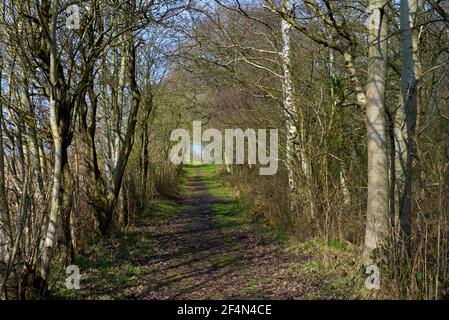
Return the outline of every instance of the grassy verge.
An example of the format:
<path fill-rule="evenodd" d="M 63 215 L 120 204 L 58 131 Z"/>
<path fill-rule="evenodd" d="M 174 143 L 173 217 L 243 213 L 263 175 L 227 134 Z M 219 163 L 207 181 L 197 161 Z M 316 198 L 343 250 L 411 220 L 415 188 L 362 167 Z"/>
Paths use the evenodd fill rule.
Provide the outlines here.
<path fill-rule="evenodd" d="M 117 233 L 106 239 L 101 237 L 96 243 L 84 249 L 76 258 L 75 264 L 80 268 L 81 273 L 80 290 L 66 290 L 63 280 L 58 281 L 53 288 L 51 296 L 55 299 L 133 299 L 133 293 L 126 288 L 138 287 L 141 275 L 151 272 L 153 266 L 149 262 L 153 259 L 155 254 L 154 250 L 155 242 L 148 234 L 137 226 L 132 226 L 124 232 Z M 139 224 L 151 224 L 157 221 L 161 223 L 175 213 L 182 209 L 181 205 L 173 201 L 163 199 L 154 201 L 150 207 L 140 213 L 138 217 Z M 61 279 L 66 277 L 62 272 Z"/>
<path fill-rule="evenodd" d="M 321 289 L 320 296 L 309 295 L 309 299 L 315 299 L 323 297 L 329 298 L 348 299 L 363 299 L 364 291 L 364 279 L 359 259 L 359 251 L 357 247 L 347 244 L 334 243 L 329 245 L 319 241 L 301 243 L 295 240 L 289 239 L 283 243 L 287 250 L 308 256 L 308 262 L 299 264 L 292 264 L 291 271 L 297 274 L 304 279 L 318 284 Z"/>
<path fill-rule="evenodd" d="M 214 222 L 221 227 L 224 232 L 231 232 L 243 229 L 250 229 L 278 243 L 287 251 L 294 253 L 299 253 L 308 257 L 307 262 L 292 263 L 288 272 L 300 278 L 305 282 L 317 284 L 321 289 L 318 295 L 314 293 L 310 294 L 309 299 L 333 298 L 360 299 L 365 297 L 365 292 L 363 286 L 365 277 L 360 267 L 359 256 L 359 248 L 348 243 L 343 244 L 336 242 L 326 245 L 322 242 L 318 241 L 302 243 L 282 232 L 274 230 L 269 230 L 264 226 L 254 225 L 248 214 L 249 205 L 243 203 L 237 198 L 231 199 L 230 194 L 230 187 L 226 178 L 227 173 L 223 172 L 220 166 L 208 165 L 197 168 L 191 168 L 186 170 L 199 170 L 205 176 L 204 180 L 208 185 L 211 195 L 216 198 L 230 199 L 230 203 L 215 204 L 211 206 L 214 213 Z M 246 285 L 250 289 L 258 287 L 262 283 L 256 283 L 251 278 Z"/>

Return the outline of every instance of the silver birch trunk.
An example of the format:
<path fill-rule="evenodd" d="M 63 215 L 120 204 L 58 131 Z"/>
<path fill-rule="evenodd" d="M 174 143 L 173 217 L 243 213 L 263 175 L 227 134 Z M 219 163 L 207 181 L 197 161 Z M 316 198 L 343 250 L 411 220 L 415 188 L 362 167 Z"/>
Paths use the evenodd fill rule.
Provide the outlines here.
<path fill-rule="evenodd" d="M 286 165 L 288 174 L 290 211 L 293 213 L 295 209 L 295 205 L 294 200 L 297 188 L 295 178 L 295 157 L 299 156 L 299 146 L 298 141 L 299 139 L 297 125 L 298 121 L 298 117 L 293 100 L 293 89 L 291 71 L 291 24 L 284 19 L 281 22 L 282 44 L 282 54 L 281 52 L 283 71 L 283 83 L 282 87 L 283 93 L 283 105 L 285 114 L 287 131 L 286 152 Z M 285 0 L 284 4 L 286 12 L 291 12 L 292 8 L 290 0 Z"/>
<path fill-rule="evenodd" d="M 127 59 L 127 54 L 123 43 L 121 46 L 121 56 L 119 73 L 117 95 L 116 102 L 117 104 L 113 114 L 114 141 L 113 142 L 113 158 L 112 162 L 114 170 L 117 165 L 117 162 L 119 158 L 121 146 L 122 139 L 121 135 L 122 125 L 122 119 L 124 104 L 124 90 L 126 83 Z"/>

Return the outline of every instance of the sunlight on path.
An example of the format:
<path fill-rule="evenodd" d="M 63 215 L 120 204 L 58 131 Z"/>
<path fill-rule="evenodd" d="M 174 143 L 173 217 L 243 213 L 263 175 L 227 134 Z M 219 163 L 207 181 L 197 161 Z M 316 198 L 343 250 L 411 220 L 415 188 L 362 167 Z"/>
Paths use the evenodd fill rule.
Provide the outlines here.
<path fill-rule="evenodd" d="M 85 258 L 83 268 L 88 275 L 82 280 L 82 298 L 120 299 L 289 299 L 336 298 L 320 292 L 317 282 L 303 280 L 297 266 L 307 263 L 307 257 L 299 254 L 289 253 L 273 240 L 262 237 L 249 229 L 242 218 L 235 201 L 224 196 L 225 192 L 219 187 L 220 172 L 214 165 L 186 167 L 183 195 L 172 201 L 162 202 L 141 216 L 139 223 L 129 232 L 94 248 L 90 254 L 91 258 Z"/>

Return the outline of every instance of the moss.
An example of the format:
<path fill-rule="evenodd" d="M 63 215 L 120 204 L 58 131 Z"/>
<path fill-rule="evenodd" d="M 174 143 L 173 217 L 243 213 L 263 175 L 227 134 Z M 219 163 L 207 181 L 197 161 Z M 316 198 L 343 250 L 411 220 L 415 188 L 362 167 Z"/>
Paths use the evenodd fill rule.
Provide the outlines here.
<path fill-rule="evenodd" d="M 178 212 L 183 209 L 183 204 L 178 203 L 174 200 L 163 199 L 159 199 L 154 201 L 149 207 L 140 214 L 140 217 L 145 221 L 160 220 L 168 217 Z"/>

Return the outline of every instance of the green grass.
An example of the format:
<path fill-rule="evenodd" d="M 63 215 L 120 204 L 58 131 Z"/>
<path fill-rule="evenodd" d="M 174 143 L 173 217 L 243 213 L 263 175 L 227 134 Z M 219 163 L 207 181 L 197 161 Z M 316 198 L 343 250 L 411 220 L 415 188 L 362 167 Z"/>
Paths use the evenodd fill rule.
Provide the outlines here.
<path fill-rule="evenodd" d="M 288 251 L 302 253 L 310 258 L 306 261 L 292 264 L 287 272 L 303 279 L 305 283 L 318 283 L 320 288 L 319 293 L 310 293 L 307 299 L 319 299 L 323 297 L 333 297 L 360 298 L 363 293 L 363 274 L 360 274 L 357 248 L 347 243 L 332 241 L 327 244 L 321 241 L 300 242 L 284 231 L 277 229 L 268 229 L 263 226 L 258 226 L 253 223 L 248 214 L 251 210 L 250 205 L 244 203 L 238 198 L 231 199 L 230 192 L 230 187 L 226 178 L 227 173 L 219 165 L 204 165 L 185 168 L 186 175 L 199 172 L 204 176 L 204 182 L 208 185 L 210 195 L 215 198 L 232 200 L 232 202 L 215 204 L 211 205 L 214 215 L 214 222 L 226 233 L 245 228 L 249 228 L 263 234 L 281 245 Z M 257 300 L 257 288 L 261 285 L 260 281 L 252 279 L 245 284 L 245 293 Z M 230 237 L 229 242 L 231 246 L 237 246 L 238 242 Z"/>
<path fill-rule="evenodd" d="M 300 242 L 282 230 L 268 230 L 262 226 L 255 226 L 246 213 L 250 211 L 250 207 L 236 197 L 231 203 L 215 204 L 211 206 L 214 213 L 214 222 L 225 232 L 231 232 L 238 229 L 251 228 L 261 233 L 282 245 L 287 251 L 296 252 L 309 256 L 309 260 L 291 264 L 288 271 L 307 282 L 319 283 L 320 291 L 318 296 L 313 296 L 317 293 L 311 293 L 308 299 L 318 299 L 322 297 L 336 297 L 359 298 L 363 295 L 363 278 L 358 269 L 359 263 L 357 259 L 359 255 L 356 247 L 349 244 L 333 241 L 327 244 L 321 241 Z M 230 189 L 227 183 L 226 174 L 220 166 L 206 165 L 200 167 L 186 169 L 188 174 L 190 170 L 198 170 L 205 176 L 204 180 L 208 186 L 212 196 L 217 198 L 230 199 Z M 245 284 L 245 291 L 250 296 L 255 293 L 260 283 L 252 279 Z M 236 245 L 235 241 L 230 241 Z"/>
<path fill-rule="evenodd" d="M 82 276 L 81 281 L 81 287 L 101 288 L 101 294 L 110 292 L 113 287 L 117 293 L 121 291 L 119 289 L 134 281 L 140 275 L 146 272 L 149 266 L 141 261 L 150 261 L 154 255 L 154 242 L 143 233 L 130 231 L 123 234 L 118 234 L 109 239 L 101 239 L 95 244 L 89 247 L 81 254 L 76 259 L 76 263 L 80 268 Z M 59 294 L 65 295 L 64 288 Z M 83 290 L 78 293 L 84 295 Z M 75 294 L 69 293 L 73 296 Z"/>
<path fill-rule="evenodd" d="M 100 238 L 93 244 L 84 249 L 76 258 L 75 264 L 81 269 L 81 291 L 66 290 L 64 284 L 65 273 L 62 273 L 61 278 L 55 285 L 52 291 L 52 297 L 59 299 L 77 299 L 81 298 L 110 299 L 128 298 L 120 295 L 126 290 L 120 289 L 138 281 L 141 275 L 150 271 L 153 266 L 144 261 L 150 261 L 154 256 L 155 241 L 145 233 L 131 227 L 125 232 L 117 233 L 108 238 Z M 151 223 L 155 221 L 163 221 L 182 209 L 183 205 L 167 199 L 158 199 L 153 202 L 151 206 L 138 214 L 140 223 Z"/>
<path fill-rule="evenodd" d="M 287 250 L 300 253 L 309 256 L 308 261 L 292 265 L 289 271 L 308 281 L 312 281 L 319 284 L 321 295 L 331 297 L 336 295 L 350 299 L 360 299 L 363 295 L 364 274 L 360 274 L 358 257 L 359 253 L 357 248 L 346 243 L 332 242 L 328 245 L 321 241 L 312 241 L 303 243 L 291 239 L 283 243 Z M 308 299 L 317 299 L 312 295 Z"/>
<path fill-rule="evenodd" d="M 159 199 L 152 202 L 150 206 L 140 213 L 139 217 L 145 221 L 152 220 L 158 220 L 167 218 L 183 209 L 184 205 L 180 204 L 173 200 L 165 199 Z"/>
<path fill-rule="evenodd" d="M 353 246 L 335 241 L 328 244 L 318 241 L 301 243 L 280 230 L 269 230 L 261 226 L 257 227 L 250 218 L 249 205 L 245 205 L 241 199 L 231 197 L 231 187 L 221 166 L 215 165 L 190 165 L 184 167 L 184 175 L 180 180 L 179 193 L 189 197 L 188 182 L 190 177 L 200 174 L 202 180 L 207 186 L 209 195 L 215 202 L 210 205 L 213 215 L 213 221 L 225 235 L 224 240 L 231 250 L 225 254 L 211 256 L 213 267 L 220 268 L 229 264 L 241 263 L 241 259 L 233 249 L 240 245 L 232 235 L 236 230 L 251 229 L 282 245 L 285 250 L 305 255 L 308 259 L 292 263 L 288 268 L 287 273 L 308 283 L 318 284 L 320 292 L 310 291 L 308 299 L 318 299 L 322 297 L 337 297 L 358 298 L 362 297 L 364 275 L 358 269 L 359 263 L 357 259 L 359 254 Z M 80 267 L 82 275 L 81 288 L 89 287 L 87 290 L 75 291 L 65 290 L 63 281 L 59 281 L 52 292 L 54 297 L 66 299 L 91 298 L 102 299 L 126 298 L 126 287 L 139 281 L 142 275 L 151 271 L 153 267 L 150 262 L 154 257 L 154 241 L 146 234 L 132 227 L 125 232 L 115 235 L 108 239 L 101 239 L 84 250 L 76 259 L 76 264 Z M 147 208 L 138 214 L 139 223 L 160 223 L 186 208 L 175 200 L 158 199 Z M 249 279 L 243 285 L 243 293 L 251 299 L 260 299 L 260 288 L 266 279 Z M 277 266 L 272 266 L 274 274 Z M 217 300 L 221 297 L 217 292 Z M 65 278 L 64 272 L 61 278 Z"/>
<path fill-rule="evenodd" d="M 203 165 L 188 166 L 184 169 L 186 175 L 195 175 L 199 173 L 202 175 L 202 180 L 208 188 L 209 195 L 214 198 L 223 200 L 223 203 L 210 204 L 210 207 L 214 215 L 213 220 L 224 232 L 242 228 L 247 228 L 250 224 L 250 220 L 245 214 L 247 210 L 242 202 L 237 198 L 230 198 L 230 187 L 226 179 L 227 174 L 220 165 L 208 164 Z"/>

